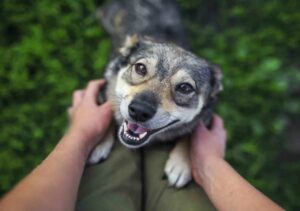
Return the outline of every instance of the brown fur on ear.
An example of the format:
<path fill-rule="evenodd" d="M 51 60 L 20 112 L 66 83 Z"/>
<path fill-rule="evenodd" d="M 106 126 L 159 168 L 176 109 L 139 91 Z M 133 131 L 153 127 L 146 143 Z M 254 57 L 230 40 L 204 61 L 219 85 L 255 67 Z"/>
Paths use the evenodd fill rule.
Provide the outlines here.
<path fill-rule="evenodd" d="M 119 52 L 122 56 L 126 57 L 131 54 L 132 49 L 134 49 L 139 43 L 140 39 L 138 35 L 136 34 L 132 35 L 130 35 L 126 36 L 126 38 L 124 44 L 119 50 Z"/>
<path fill-rule="evenodd" d="M 212 87 L 212 91 L 211 96 L 214 97 L 220 92 L 223 90 L 223 85 L 221 79 L 222 81 L 222 71 L 218 65 L 211 65 L 212 75 L 213 77 L 211 83 Z"/>

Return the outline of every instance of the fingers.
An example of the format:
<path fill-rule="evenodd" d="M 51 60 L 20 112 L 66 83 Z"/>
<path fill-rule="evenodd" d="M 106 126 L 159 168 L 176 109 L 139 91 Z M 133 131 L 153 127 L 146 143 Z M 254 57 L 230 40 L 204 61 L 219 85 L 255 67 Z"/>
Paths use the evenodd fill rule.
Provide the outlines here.
<path fill-rule="evenodd" d="M 73 92 L 72 103 L 72 107 L 77 107 L 78 105 L 82 100 L 84 95 L 84 91 L 82 90 L 77 90 Z"/>
<path fill-rule="evenodd" d="M 195 137 L 197 139 L 201 139 L 205 136 L 207 136 L 205 135 L 209 132 L 208 130 L 202 121 L 200 122 L 199 123 L 193 135 L 193 137 Z"/>
<path fill-rule="evenodd" d="M 112 103 L 110 101 L 106 101 L 105 103 L 99 106 L 99 111 L 100 109 L 102 113 L 109 113 L 109 115 L 112 115 L 112 110 L 113 112 L 112 107 Z"/>
<path fill-rule="evenodd" d="M 69 107 L 67 110 L 67 112 L 70 119 L 73 113 L 74 109 L 73 107 Z"/>
<path fill-rule="evenodd" d="M 226 139 L 226 131 L 224 127 L 224 124 L 222 118 L 217 115 L 214 115 L 213 118 L 213 122 L 212 127 L 210 130 L 206 128 L 206 127 L 203 122 L 200 122 L 198 125 L 194 135 L 197 136 L 198 139 L 205 138 L 209 133 L 217 135 L 219 138 Z"/>
<path fill-rule="evenodd" d="M 218 134 L 220 138 L 226 142 L 227 140 L 227 133 L 225 129 L 224 129 L 222 130 L 221 130 L 219 134 Z"/>
<path fill-rule="evenodd" d="M 112 108 L 111 103 L 110 101 L 106 101 L 105 103 L 100 106 L 99 105 L 99 110 L 98 110 L 101 114 L 102 125 L 101 127 L 103 131 L 106 131 L 110 124 L 113 117 L 113 112 Z"/>
<path fill-rule="evenodd" d="M 105 84 L 105 80 L 101 79 L 102 80 L 94 80 L 89 82 L 86 89 L 85 96 L 89 99 L 94 100 L 92 101 L 96 101 L 96 98 L 99 91 L 101 87 Z"/>
<path fill-rule="evenodd" d="M 220 139 L 225 140 L 226 140 L 227 135 L 226 130 L 225 130 L 223 121 L 221 117 L 217 115 L 214 115 L 213 120 L 213 124 L 211 130 L 211 132 L 219 137 Z"/>
<path fill-rule="evenodd" d="M 222 129 L 224 129 L 224 124 L 222 118 L 215 114 L 213 117 L 213 122 L 211 130 L 212 132 Z"/>
<path fill-rule="evenodd" d="M 75 108 L 81 103 L 85 96 L 95 102 L 96 101 L 96 97 L 98 93 L 100 88 L 105 82 L 106 81 L 102 79 L 100 80 L 94 80 L 89 82 L 86 88 L 87 89 L 78 90 L 74 91 L 73 94 L 72 99 L 72 103 L 71 107 L 67 110 L 69 116 L 71 116 L 73 113 Z"/>

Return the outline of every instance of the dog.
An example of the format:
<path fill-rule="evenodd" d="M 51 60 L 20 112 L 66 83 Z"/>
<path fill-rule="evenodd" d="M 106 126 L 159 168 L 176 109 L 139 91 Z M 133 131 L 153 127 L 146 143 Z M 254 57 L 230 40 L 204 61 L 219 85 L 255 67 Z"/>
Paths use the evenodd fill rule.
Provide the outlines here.
<path fill-rule="evenodd" d="M 137 148 L 144 147 L 151 143 L 159 141 L 176 141 L 175 148 L 171 151 L 164 170 L 170 185 L 179 188 L 184 187 L 192 178 L 191 167 L 189 157 L 189 136 L 200 120 L 209 125 L 218 94 L 222 89 L 221 77 L 222 73 L 219 67 L 210 63 L 178 45 L 185 46 L 185 40 L 178 8 L 172 0 L 128 0 L 125 5 L 118 1 L 111 2 L 102 9 L 100 13 L 102 22 L 106 29 L 112 36 L 116 46 L 120 45 L 123 36 L 127 35 L 125 40 L 117 52 L 115 52 L 105 72 L 105 77 L 108 83 L 105 92 L 106 98 L 112 102 L 118 134 L 119 141 L 128 148 Z M 111 127 L 104 139 L 92 152 L 88 161 L 91 165 L 107 158 L 113 146 L 115 128 Z M 149 13 L 157 17 L 159 13 L 158 8 L 164 13 L 165 19 L 148 18 Z M 144 10 L 143 14 L 138 13 Z"/>

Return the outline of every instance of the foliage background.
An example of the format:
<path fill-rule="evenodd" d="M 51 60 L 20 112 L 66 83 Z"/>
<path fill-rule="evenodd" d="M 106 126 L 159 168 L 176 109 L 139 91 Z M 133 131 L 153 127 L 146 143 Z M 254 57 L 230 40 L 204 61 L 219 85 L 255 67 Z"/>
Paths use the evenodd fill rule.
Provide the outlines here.
<path fill-rule="evenodd" d="M 229 135 L 227 159 L 245 178 L 274 200 L 289 210 L 299 210 L 300 184 L 299 186 L 300 166 L 299 159 L 284 159 L 291 153 L 283 153 L 289 148 L 289 125 L 300 118 L 299 94 L 300 74 L 299 76 L 300 2 L 291 0 L 281 1 L 249 1 L 237 0 L 229 1 L 179 0 L 190 42 L 195 53 L 221 66 L 224 72 L 224 89 L 218 111 L 225 120 Z M 70 104 L 72 90 L 85 86 L 88 80 L 100 77 L 108 59 L 111 46 L 109 37 L 97 22 L 94 13 L 96 7 L 101 5 L 103 1 L 83 0 L 63 0 L 57 1 L 45 0 L 35 1 L 1 0 L 0 5 L 0 126 L 0 194 L 3 194 L 39 163 L 51 150 L 62 135 L 67 125 L 66 107 Z"/>

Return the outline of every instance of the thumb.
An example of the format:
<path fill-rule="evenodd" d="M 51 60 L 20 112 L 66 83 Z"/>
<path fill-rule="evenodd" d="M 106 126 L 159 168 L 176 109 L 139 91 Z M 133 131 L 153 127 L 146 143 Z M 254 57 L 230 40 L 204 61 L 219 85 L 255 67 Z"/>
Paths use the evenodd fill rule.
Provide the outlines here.
<path fill-rule="evenodd" d="M 94 80 L 89 82 L 86 89 L 85 93 L 85 97 L 89 99 L 89 100 L 96 101 L 97 96 L 99 91 L 104 84 L 105 84 L 105 80 L 101 79 L 102 80 Z"/>
<path fill-rule="evenodd" d="M 100 106 L 99 107 L 99 111 L 101 114 L 103 121 L 104 119 L 103 123 L 104 123 L 103 127 L 108 127 L 108 125 L 109 125 L 111 121 L 113 116 L 112 103 L 110 101 L 106 101 L 105 103 Z"/>
<path fill-rule="evenodd" d="M 202 121 L 200 121 L 193 134 L 193 139 L 203 139 L 209 132 L 208 130 Z"/>
<path fill-rule="evenodd" d="M 112 104 L 111 101 L 107 100 L 107 101 L 100 105 L 99 108 L 100 111 L 106 113 L 112 113 L 113 112 L 112 108 Z"/>

